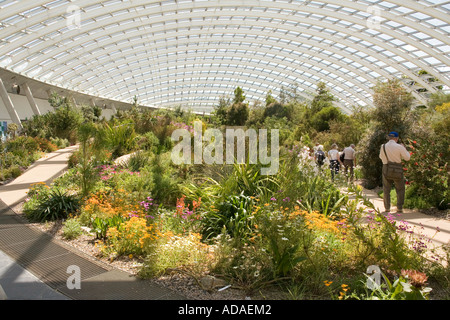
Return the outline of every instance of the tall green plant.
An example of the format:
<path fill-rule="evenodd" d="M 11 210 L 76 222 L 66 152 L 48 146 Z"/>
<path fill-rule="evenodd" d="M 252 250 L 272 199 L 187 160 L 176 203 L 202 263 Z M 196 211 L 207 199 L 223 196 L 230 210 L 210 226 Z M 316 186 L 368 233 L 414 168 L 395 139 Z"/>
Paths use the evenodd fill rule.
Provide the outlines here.
<path fill-rule="evenodd" d="M 96 173 L 93 162 L 92 139 L 94 138 L 96 131 L 96 126 L 92 123 L 88 122 L 80 125 L 78 132 L 78 136 L 80 143 L 80 149 L 78 162 L 77 169 L 80 175 L 80 187 L 82 196 L 87 196 L 95 183 L 96 177 Z"/>
<path fill-rule="evenodd" d="M 80 206 L 80 201 L 75 195 L 71 195 L 66 192 L 56 188 L 47 192 L 36 195 L 36 201 L 33 205 L 24 207 L 24 211 L 27 217 L 32 221 L 40 222 L 53 221 L 67 218 L 71 214 L 75 214 L 78 210 Z"/>
<path fill-rule="evenodd" d="M 224 232 L 228 234 L 238 242 L 247 240 L 253 229 L 252 216 L 253 202 L 252 198 L 241 193 L 240 195 L 234 196 L 229 196 L 214 209 L 207 213 L 202 221 L 203 225 L 203 230 L 202 232 L 205 239 L 210 239 L 215 237 Z"/>
<path fill-rule="evenodd" d="M 124 121 L 121 123 L 115 122 L 109 123 L 104 123 L 103 127 L 101 131 L 102 137 L 101 141 L 104 147 L 111 151 L 113 158 L 117 158 L 130 152 L 136 148 L 137 144 L 137 135 L 135 132 L 133 123 L 130 121 Z"/>

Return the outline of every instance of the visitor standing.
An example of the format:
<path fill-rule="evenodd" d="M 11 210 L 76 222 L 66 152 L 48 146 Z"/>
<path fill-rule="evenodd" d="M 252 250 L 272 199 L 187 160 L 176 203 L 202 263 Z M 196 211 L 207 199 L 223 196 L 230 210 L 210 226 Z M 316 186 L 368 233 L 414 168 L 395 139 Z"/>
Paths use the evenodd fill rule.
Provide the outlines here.
<path fill-rule="evenodd" d="M 404 145 L 398 143 L 399 135 L 397 132 L 389 132 L 388 137 L 389 141 L 385 144 L 381 146 L 379 157 L 382 161 L 383 165 L 382 174 L 384 206 L 386 212 L 390 212 L 390 193 L 393 183 L 397 194 L 397 213 L 402 213 L 405 195 L 405 182 L 403 172 L 402 163 L 401 165 L 402 160 L 409 161 L 410 159 L 410 154 L 406 149 Z"/>
<path fill-rule="evenodd" d="M 331 147 L 331 150 L 328 151 L 328 156 L 330 163 L 330 167 L 332 180 L 334 180 L 335 175 L 339 173 L 339 169 L 341 164 L 342 166 L 338 149 L 337 144 L 333 144 Z"/>
<path fill-rule="evenodd" d="M 321 145 L 320 144 L 317 148 L 317 149 L 314 154 L 314 158 L 317 165 L 319 169 L 320 171 L 325 161 L 326 157 L 325 153 L 323 150 L 323 146 Z"/>
<path fill-rule="evenodd" d="M 356 165 L 356 160 L 355 153 L 356 153 L 354 144 L 352 144 L 348 147 L 344 148 L 343 152 L 344 156 L 343 161 L 345 175 L 348 180 L 348 171 L 350 171 L 350 181 L 353 181 L 354 177 L 354 168 Z"/>

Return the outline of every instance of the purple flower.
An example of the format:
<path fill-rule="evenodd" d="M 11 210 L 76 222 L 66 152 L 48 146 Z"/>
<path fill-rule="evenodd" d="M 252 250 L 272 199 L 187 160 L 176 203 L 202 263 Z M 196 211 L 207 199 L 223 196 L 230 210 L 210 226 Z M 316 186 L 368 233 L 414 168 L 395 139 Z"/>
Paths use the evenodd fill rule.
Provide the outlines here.
<path fill-rule="evenodd" d="M 272 201 L 276 201 L 276 198 L 272 197 L 271 198 L 270 200 Z"/>

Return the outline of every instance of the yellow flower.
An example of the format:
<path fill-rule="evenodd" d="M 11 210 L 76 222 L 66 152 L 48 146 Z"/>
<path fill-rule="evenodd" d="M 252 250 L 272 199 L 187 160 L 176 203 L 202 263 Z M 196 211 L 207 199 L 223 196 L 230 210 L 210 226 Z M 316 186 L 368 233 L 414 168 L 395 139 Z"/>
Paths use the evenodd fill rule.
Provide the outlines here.
<path fill-rule="evenodd" d="M 132 259 L 133 258 L 133 254 L 129 254 L 129 259 Z"/>

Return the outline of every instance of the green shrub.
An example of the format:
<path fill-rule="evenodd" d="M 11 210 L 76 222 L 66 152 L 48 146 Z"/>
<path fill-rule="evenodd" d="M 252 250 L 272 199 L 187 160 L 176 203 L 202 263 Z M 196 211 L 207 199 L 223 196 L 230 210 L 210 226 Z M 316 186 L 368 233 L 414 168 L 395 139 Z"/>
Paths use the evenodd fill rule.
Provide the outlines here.
<path fill-rule="evenodd" d="M 59 148 L 57 149 L 62 149 L 66 148 L 70 146 L 70 144 L 68 140 L 64 138 L 52 138 L 49 140 Z"/>
<path fill-rule="evenodd" d="M 69 215 L 77 212 L 80 206 L 80 200 L 74 195 L 70 195 L 58 189 L 53 189 L 46 192 L 34 196 L 34 201 L 28 201 L 24 207 L 24 212 L 29 220 L 38 222 L 53 221 L 60 219 L 66 219 Z"/>
<path fill-rule="evenodd" d="M 13 139 L 7 141 L 6 146 L 7 150 L 12 153 L 16 155 L 24 156 L 27 154 L 36 152 L 41 150 L 40 149 L 39 144 L 36 140 L 31 137 L 21 136 L 20 136 Z"/>
<path fill-rule="evenodd" d="M 40 150 L 44 152 L 53 152 L 57 150 L 58 150 L 58 146 L 53 143 L 45 138 L 35 137 L 35 141 L 38 143 L 39 147 Z"/>
<path fill-rule="evenodd" d="M 448 130 L 443 129 L 445 122 L 450 123 L 450 107 L 438 112 L 430 111 L 430 116 L 422 118 L 418 124 L 414 138 L 409 140 L 408 149 L 411 153 L 411 159 L 406 165 L 405 177 L 414 189 L 415 193 L 410 195 L 416 198 L 420 198 L 424 200 L 434 207 L 444 210 L 450 208 L 450 195 L 449 186 L 450 182 L 449 169 L 450 150 L 448 144 L 450 137 Z"/>
<path fill-rule="evenodd" d="M 203 222 L 203 230 L 202 232 L 205 239 L 210 239 L 215 237 L 224 232 L 231 236 L 233 238 L 238 241 L 244 241 L 248 239 L 253 229 L 252 215 L 253 201 L 250 197 L 242 193 L 237 196 L 228 196 L 224 201 L 219 204 L 217 208 L 207 213 L 202 220 Z"/>
<path fill-rule="evenodd" d="M 75 239 L 81 235 L 82 233 L 81 225 L 77 218 L 72 218 L 67 220 L 63 223 L 62 234 L 65 239 L 70 240 Z"/>
<path fill-rule="evenodd" d="M 51 135 L 47 138 L 53 137 L 57 137 L 67 139 L 71 144 L 75 144 L 77 140 L 77 134 L 78 126 L 82 123 L 83 119 L 82 112 L 76 107 L 72 103 L 68 97 L 62 97 L 55 93 L 53 93 L 49 99 L 50 103 L 55 110 L 48 114 L 50 115 L 46 118 L 48 122 L 48 126 L 51 131 Z"/>
<path fill-rule="evenodd" d="M 69 156 L 68 163 L 68 168 L 74 168 L 78 165 L 80 160 L 81 152 L 80 150 L 76 150 Z"/>
<path fill-rule="evenodd" d="M 152 132 L 148 132 L 141 136 L 138 142 L 139 147 L 142 149 L 150 151 L 154 153 L 157 151 L 160 142 L 157 136 Z"/>
<path fill-rule="evenodd" d="M 149 156 L 146 152 L 140 151 L 139 151 L 130 156 L 130 157 L 127 164 L 127 168 L 132 171 L 136 172 L 142 170 L 140 169 L 150 164 L 150 160 Z"/>
<path fill-rule="evenodd" d="M 101 140 L 99 144 L 109 150 L 112 154 L 112 158 L 116 158 L 129 153 L 136 149 L 137 145 L 137 136 L 134 127 L 133 123 L 130 121 L 125 121 L 121 123 L 115 122 L 110 123 L 105 123 L 96 137 L 97 140 Z"/>
<path fill-rule="evenodd" d="M 300 249 L 306 248 L 303 242 L 303 234 L 308 232 L 301 218 L 290 218 L 272 206 L 269 210 L 262 209 L 267 212 L 263 214 L 259 214 L 256 222 L 258 226 L 258 231 L 261 236 L 261 240 L 263 244 L 270 256 L 273 264 L 273 276 L 274 278 L 287 276 L 296 266 L 299 263 L 307 259 L 302 253 Z"/>
<path fill-rule="evenodd" d="M 105 239 L 107 234 L 108 229 L 112 227 L 119 227 L 125 220 L 122 216 L 118 215 L 114 215 L 116 216 L 108 217 L 109 218 L 101 217 L 96 217 L 91 219 L 91 224 L 94 232 L 95 232 L 97 240 L 98 239 Z"/>

